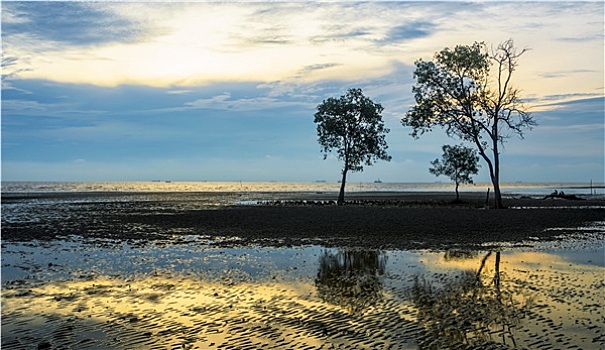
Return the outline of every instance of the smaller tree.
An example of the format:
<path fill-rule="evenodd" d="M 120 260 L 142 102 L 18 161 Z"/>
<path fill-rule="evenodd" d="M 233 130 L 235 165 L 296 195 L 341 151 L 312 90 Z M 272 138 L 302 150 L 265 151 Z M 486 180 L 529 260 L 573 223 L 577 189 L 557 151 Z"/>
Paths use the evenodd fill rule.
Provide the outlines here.
<path fill-rule="evenodd" d="M 479 158 L 475 150 L 461 145 L 452 146 L 444 145 L 442 158 L 441 160 L 437 159 L 431 162 L 432 168 L 429 168 L 429 172 L 437 176 L 443 175 L 448 176 L 451 180 L 455 182 L 456 201 L 459 201 L 459 184 L 473 184 L 472 175 L 478 174 L 478 164 Z"/>
<path fill-rule="evenodd" d="M 344 204 L 344 197 L 346 178 L 348 171 L 356 172 L 363 170 L 363 165 L 371 165 L 378 159 L 389 161 L 391 157 L 386 153 L 387 146 L 385 136 L 390 130 L 384 126 L 381 114 L 383 108 L 379 103 L 375 103 L 363 94 L 362 90 L 353 88 L 348 90 L 346 94 L 338 98 L 329 98 L 318 105 L 317 110 L 314 116 L 314 121 L 317 125 L 318 141 L 324 153 L 324 160 L 329 152 L 336 150 L 338 159 L 344 162 L 341 185 L 338 200 L 339 205 Z"/>

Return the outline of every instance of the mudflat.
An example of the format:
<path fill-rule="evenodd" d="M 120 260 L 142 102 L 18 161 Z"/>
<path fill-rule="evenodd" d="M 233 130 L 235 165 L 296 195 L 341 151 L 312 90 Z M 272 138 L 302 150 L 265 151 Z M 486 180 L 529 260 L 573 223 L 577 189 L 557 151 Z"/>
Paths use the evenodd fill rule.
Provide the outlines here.
<path fill-rule="evenodd" d="M 521 242 L 531 238 L 549 239 L 582 226 L 605 220 L 605 198 L 587 196 L 578 201 L 550 199 L 524 198 L 505 198 L 508 209 L 494 210 L 485 205 L 485 193 L 462 193 L 461 203 L 454 203 L 452 193 L 399 193 L 366 192 L 349 195 L 344 206 L 333 205 L 334 193 L 273 194 L 269 193 L 246 194 L 246 205 L 207 206 L 200 198 L 207 198 L 200 194 L 179 194 L 131 195 L 127 198 L 109 194 L 101 201 L 84 200 L 76 194 L 75 198 L 65 197 L 61 204 L 36 207 L 43 213 L 31 213 L 39 219 L 32 221 L 3 222 L 2 238 L 11 240 L 48 239 L 69 235 L 122 239 L 153 239 L 181 233 L 206 235 L 212 237 L 237 237 L 239 240 L 229 240 L 230 244 L 289 245 L 312 244 L 368 248 L 399 249 L 443 249 L 484 245 L 490 242 Z M 20 197 L 3 196 L 3 203 L 17 203 L 25 199 Z"/>
<path fill-rule="evenodd" d="M 53 193 L 2 196 L 2 349 L 98 348 L 111 349 L 154 348 L 324 349 L 329 348 L 470 348 L 567 348 L 600 349 L 604 346 L 602 307 L 602 244 L 605 201 L 592 197 L 576 201 L 530 198 L 506 198 L 509 209 L 493 210 L 486 207 L 484 194 L 463 194 L 462 203 L 452 203 L 452 193 L 354 193 L 344 206 L 334 205 L 334 193 Z M 532 248 L 532 241 L 555 240 L 539 244 L 551 247 L 572 246 L 571 256 Z M 521 248 L 502 246 L 504 242 L 530 246 Z"/>

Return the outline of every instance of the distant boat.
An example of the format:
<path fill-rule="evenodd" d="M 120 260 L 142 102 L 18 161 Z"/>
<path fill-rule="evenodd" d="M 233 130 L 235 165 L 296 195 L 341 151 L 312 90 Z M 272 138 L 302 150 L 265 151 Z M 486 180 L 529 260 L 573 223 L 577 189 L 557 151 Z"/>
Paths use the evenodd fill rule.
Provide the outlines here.
<path fill-rule="evenodd" d="M 379 179 L 381 178 L 378 179 L 373 182 L 377 184 L 381 183 L 383 182 Z"/>
<path fill-rule="evenodd" d="M 324 180 L 315 180 L 315 183 L 325 183 L 328 181 Z"/>

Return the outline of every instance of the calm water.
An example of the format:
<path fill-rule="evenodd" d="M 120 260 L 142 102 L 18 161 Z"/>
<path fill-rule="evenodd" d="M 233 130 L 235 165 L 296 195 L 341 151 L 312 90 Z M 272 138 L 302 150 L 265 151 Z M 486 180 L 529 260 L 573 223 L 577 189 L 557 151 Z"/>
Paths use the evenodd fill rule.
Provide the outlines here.
<path fill-rule="evenodd" d="M 54 192 L 228 192 L 232 193 L 257 192 L 335 192 L 339 190 L 340 184 L 335 182 L 316 182 L 310 183 L 288 182 L 170 182 L 162 181 L 160 182 L 2 182 L 1 193 Z M 504 184 L 500 185 L 504 194 L 546 195 L 556 190 L 562 190 L 570 194 L 590 194 L 590 182 L 585 183 L 524 183 Z M 397 191 L 402 192 L 431 191 L 454 191 L 454 185 L 450 183 L 356 183 L 352 182 L 347 184 L 347 191 L 351 192 L 368 191 Z M 474 185 L 462 185 L 460 190 L 485 192 L 491 184 L 476 184 Z M 604 192 L 603 183 L 594 183 L 594 192 L 600 194 Z"/>
<path fill-rule="evenodd" d="M 151 243 L 140 241 L 84 240 L 75 236 L 65 240 L 2 244 L 2 349 L 53 347 L 125 349 L 178 347 L 191 348 L 326 348 L 330 347 L 381 348 L 455 347 L 462 344 L 477 348 L 497 345 L 506 348 L 567 348 L 598 349 L 605 346 L 605 330 L 604 232 L 593 232 L 581 240 L 541 243 L 530 249 L 502 249 L 498 251 L 397 251 L 330 249 L 317 246 L 290 248 L 217 248 L 206 237 L 180 236 Z"/>

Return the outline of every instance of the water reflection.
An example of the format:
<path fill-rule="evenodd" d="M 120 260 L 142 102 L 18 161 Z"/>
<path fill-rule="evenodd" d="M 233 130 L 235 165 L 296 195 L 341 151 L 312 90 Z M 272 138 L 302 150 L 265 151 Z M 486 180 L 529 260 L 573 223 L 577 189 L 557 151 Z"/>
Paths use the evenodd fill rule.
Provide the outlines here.
<path fill-rule="evenodd" d="M 336 252 L 325 250 L 319 259 L 319 267 L 315 283 L 319 297 L 325 301 L 342 307 L 353 313 L 359 313 L 375 305 L 382 297 L 383 280 L 387 258 L 384 252 L 377 250 L 362 250 L 338 249 Z"/>
<path fill-rule="evenodd" d="M 158 245 L 123 242 L 117 245 L 75 241 L 30 242 L 26 244 L 2 243 L 2 349 L 45 348 L 101 348 L 112 349 L 157 348 L 339 348 L 569 348 L 596 349 L 605 348 L 603 305 L 605 290 L 602 266 L 571 263 L 560 254 L 514 250 L 487 252 L 467 251 L 427 252 L 326 249 L 317 246 L 283 249 L 253 247 L 228 249 L 204 245 L 202 238 L 188 237 L 179 246 L 175 240 Z"/>
<path fill-rule="evenodd" d="M 431 336 L 420 344 L 433 348 L 462 344 L 478 347 L 485 347 L 496 342 L 517 347 L 513 329 L 518 324 L 525 310 L 529 308 L 530 303 L 515 301 L 515 292 L 509 288 L 508 279 L 500 272 L 501 252 L 489 252 L 480 258 L 480 264 L 478 270 L 465 270 L 458 274 L 444 276 L 438 281 L 430 281 L 422 275 L 414 275 L 414 284 L 409 290 L 409 296 L 418 310 L 418 320 Z M 444 260 L 477 259 L 477 252 L 451 251 L 445 253 Z M 493 261 L 493 270 L 488 266 Z"/>

